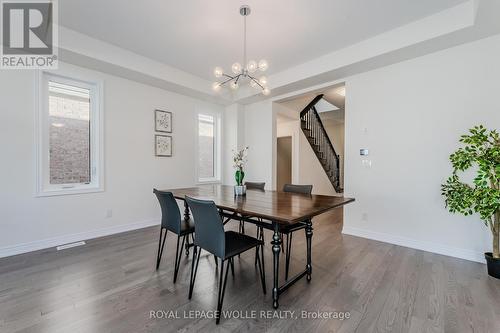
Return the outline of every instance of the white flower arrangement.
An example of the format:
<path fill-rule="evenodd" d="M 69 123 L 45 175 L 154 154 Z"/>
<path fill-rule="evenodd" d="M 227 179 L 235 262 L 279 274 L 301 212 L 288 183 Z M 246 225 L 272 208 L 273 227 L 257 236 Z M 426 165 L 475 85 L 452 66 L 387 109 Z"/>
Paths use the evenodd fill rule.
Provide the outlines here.
<path fill-rule="evenodd" d="M 249 147 L 248 146 L 235 152 L 233 149 L 234 156 L 233 154 L 233 166 L 235 169 L 242 170 L 245 165 L 247 161 L 247 156 Z"/>

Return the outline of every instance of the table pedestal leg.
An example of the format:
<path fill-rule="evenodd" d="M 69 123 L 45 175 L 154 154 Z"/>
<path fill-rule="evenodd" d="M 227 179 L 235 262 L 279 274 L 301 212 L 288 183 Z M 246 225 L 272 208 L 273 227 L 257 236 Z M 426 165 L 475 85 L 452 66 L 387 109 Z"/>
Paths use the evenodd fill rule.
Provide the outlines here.
<path fill-rule="evenodd" d="M 311 281 L 312 267 L 311 250 L 312 236 L 313 234 L 312 221 L 308 219 L 307 224 L 305 230 L 306 239 L 307 247 L 307 262 L 306 267 L 307 273 L 307 277 L 306 277 L 308 282 Z"/>
<path fill-rule="evenodd" d="M 184 220 L 187 221 L 190 219 L 190 212 L 189 207 L 186 200 L 184 200 Z"/>
<path fill-rule="evenodd" d="M 186 200 L 184 200 L 184 219 L 185 221 L 189 221 L 190 217 L 190 211 Z M 191 243 L 189 241 L 189 235 L 187 235 L 187 241 L 185 245 L 185 250 L 186 256 L 189 256 L 189 247 L 195 242 Z M 193 237 L 194 237 L 192 233 L 191 235 Z M 194 241 L 194 238 L 193 239 Z"/>
<path fill-rule="evenodd" d="M 273 239 L 271 243 L 272 244 L 273 258 L 273 288 L 272 292 L 273 300 L 273 306 L 276 310 L 279 305 L 278 301 L 279 295 L 279 280 L 278 276 L 279 270 L 279 258 L 281 247 L 281 238 L 279 232 L 279 226 L 276 222 L 274 225 L 274 232 Z"/>

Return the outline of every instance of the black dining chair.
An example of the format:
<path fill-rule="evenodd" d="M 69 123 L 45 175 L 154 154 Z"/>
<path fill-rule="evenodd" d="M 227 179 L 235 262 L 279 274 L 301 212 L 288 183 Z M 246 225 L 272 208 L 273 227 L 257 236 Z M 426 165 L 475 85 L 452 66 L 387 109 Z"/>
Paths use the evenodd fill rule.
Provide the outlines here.
<path fill-rule="evenodd" d="M 223 303 L 229 268 L 231 268 L 234 277 L 234 257 L 248 250 L 255 248 L 259 251 L 263 259 L 263 254 L 262 241 L 247 235 L 231 231 L 225 231 L 223 223 L 218 210 L 214 202 L 196 199 L 186 196 L 185 200 L 190 208 L 194 218 L 196 231 L 194 241 L 194 247 L 189 292 L 189 299 L 191 299 L 194 287 L 201 251 L 202 249 L 221 259 L 220 267 L 218 291 L 218 298 L 216 324 L 219 324 L 221 311 Z M 265 274 L 265 270 L 259 257 L 258 264 L 263 292 L 266 294 Z M 228 263 L 225 269 L 226 260 Z"/>
<path fill-rule="evenodd" d="M 282 192 L 283 191 L 284 192 L 294 193 L 309 194 L 309 196 L 312 192 L 313 185 L 304 185 L 288 184 L 284 184 Z"/>
<path fill-rule="evenodd" d="M 265 182 L 245 182 L 245 187 L 246 185 L 247 190 L 255 190 L 264 191 L 265 189 Z M 240 233 L 245 234 L 245 222 L 242 220 L 240 220 L 239 223 L 239 231 Z"/>
<path fill-rule="evenodd" d="M 153 191 L 157 198 L 160 204 L 162 214 L 160 234 L 156 264 L 156 270 L 160 269 L 159 268 L 167 236 L 168 231 L 172 232 L 177 235 L 177 243 L 176 250 L 173 282 L 175 283 L 177 278 L 182 252 L 186 239 L 189 246 L 189 236 L 192 235 L 195 229 L 193 219 L 191 218 L 187 221 L 182 218 L 176 200 L 171 192 L 166 192 L 153 189 Z M 180 240 L 182 237 L 182 245 L 180 245 Z"/>
<path fill-rule="evenodd" d="M 245 182 L 245 184 L 248 190 L 249 189 L 262 190 L 262 192 L 265 188 L 265 182 Z"/>
<path fill-rule="evenodd" d="M 285 280 L 288 280 L 290 262 L 292 241 L 293 237 L 293 232 L 303 229 L 305 229 L 307 220 L 297 224 L 289 225 L 284 225 L 280 226 L 281 240 L 281 246 L 282 252 L 285 252 Z M 283 187 L 283 192 L 296 193 L 307 195 L 311 195 L 312 191 L 313 185 L 307 185 L 285 184 Z M 264 242 L 264 229 L 273 230 L 272 224 L 268 223 L 263 223 L 258 226 L 257 231 L 257 238 Z M 286 240 L 287 241 L 283 242 L 283 234 Z"/>
<path fill-rule="evenodd" d="M 292 241 L 293 233 L 298 230 L 305 229 L 307 220 L 298 224 L 283 226 L 281 229 L 282 238 L 284 234 L 286 239 L 285 262 L 286 266 L 285 273 L 285 279 L 288 280 L 291 253 Z M 289 184 L 285 184 L 283 188 L 283 192 L 296 193 L 308 195 L 311 195 L 313 187 L 313 185 L 303 185 Z"/>

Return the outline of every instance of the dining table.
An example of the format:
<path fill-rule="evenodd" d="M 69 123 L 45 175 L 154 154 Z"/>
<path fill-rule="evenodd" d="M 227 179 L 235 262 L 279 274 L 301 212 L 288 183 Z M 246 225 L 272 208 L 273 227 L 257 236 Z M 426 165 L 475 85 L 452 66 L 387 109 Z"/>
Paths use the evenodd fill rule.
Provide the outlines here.
<path fill-rule="evenodd" d="M 312 278 L 312 254 L 313 218 L 328 211 L 345 205 L 354 201 L 354 198 L 349 198 L 338 195 L 322 195 L 294 193 L 268 190 L 247 189 L 245 196 L 235 196 L 234 187 L 227 185 L 215 185 L 211 184 L 185 188 L 169 189 L 161 190 L 171 192 L 176 199 L 184 201 L 184 219 L 189 220 L 190 216 L 190 210 L 185 200 L 186 196 L 193 198 L 213 201 L 219 210 L 221 217 L 227 221 L 231 219 L 252 223 L 258 225 L 266 223 L 273 232 L 273 236 L 271 241 L 273 257 L 273 287 L 272 292 L 273 306 L 276 310 L 279 306 L 279 296 L 292 285 L 305 276 L 309 283 Z M 301 272 L 287 280 L 281 286 L 279 282 L 279 265 L 282 239 L 280 233 L 281 227 L 289 227 L 300 224 L 305 224 L 306 248 L 306 266 Z"/>

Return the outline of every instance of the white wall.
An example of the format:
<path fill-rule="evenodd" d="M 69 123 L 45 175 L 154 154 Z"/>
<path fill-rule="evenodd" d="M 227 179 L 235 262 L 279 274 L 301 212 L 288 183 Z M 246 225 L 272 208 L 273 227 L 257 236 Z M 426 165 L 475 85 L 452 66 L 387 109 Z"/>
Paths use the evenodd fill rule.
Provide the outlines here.
<path fill-rule="evenodd" d="M 226 185 L 235 185 L 235 171 L 233 167 L 233 157 L 234 151 L 244 148 L 245 144 L 244 125 L 244 107 L 239 104 L 233 104 L 226 107 L 224 112 L 223 133 L 223 144 L 222 142 L 223 150 L 223 173 L 222 182 Z"/>
<path fill-rule="evenodd" d="M 450 214 L 445 208 L 440 192 L 440 186 L 451 172 L 448 156 L 459 147 L 458 138 L 474 125 L 483 124 L 489 128 L 500 129 L 500 102 L 498 91 L 500 84 L 500 36 L 493 37 L 348 78 L 347 82 L 346 125 L 345 195 L 356 197 L 356 202 L 345 208 L 344 232 L 482 262 L 483 252 L 491 249 L 488 231 L 477 216 L 465 217 Z M 370 148 L 371 168 L 362 167 L 359 148 Z"/>
<path fill-rule="evenodd" d="M 269 100 L 264 101 L 245 106 L 244 119 L 245 144 L 249 147 L 247 168 L 245 172 L 245 179 L 248 181 L 261 181 L 266 182 L 266 189 L 274 189 L 276 185 L 273 176 L 276 165 L 274 157 L 276 153 L 275 130 L 275 117 L 272 111 L 272 102 Z"/>
<path fill-rule="evenodd" d="M 0 256 L 8 255 L 115 232 L 159 223 L 160 210 L 152 191 L 153 187 L 166 188 L 195 185 L 195 172 L 196 112 L 206 110 L 221 112 L 223 107 L 131 81 L 69 65 L 61 64 L 61 68 L 71 72 L 80 73 L 104 80 L 105 158 L 105 192 L 101 193 L 38 198 L 34 197 L 35 181 L 34 107 L 35 74 L 31 71 L 1 71 L 0 78 L 0 235 Z M 154 157 L 154 132 L 153 111 L 157 107 L 173 112 L 173 158 Z M 113 211 L 113 218 L 104 218 L 108 209 Z"/>

